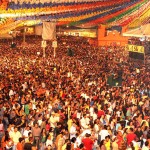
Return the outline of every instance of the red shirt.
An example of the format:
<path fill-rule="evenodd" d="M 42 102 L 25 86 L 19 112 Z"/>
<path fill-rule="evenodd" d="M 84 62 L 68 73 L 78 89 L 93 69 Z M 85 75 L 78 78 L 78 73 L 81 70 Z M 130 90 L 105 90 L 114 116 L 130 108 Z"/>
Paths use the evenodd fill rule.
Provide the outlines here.
<path fill-rule="evenodd" d="M 46 130 L 49 131 L 50 129 L 50 124 L 46 124 Z"/>
<path fill-rule="evenodd" d="M 118 147 L 120 147 L 123 140 L 123 136 L 117 135 L 118 142 L 117 140 Z"/>
<path fill-rule="evenodd" d="M 62 98 L 65 98 L 66 96 L 66 94 L 64 92 L 62 95 Z"/>
<path fill-rule="evenodd" d="M 73 119 L 77 118 L 77 113 L 75 112 L 72 116 Z"/>
<path fill-rule="evenodd" d="M 98 110 L 98 115 L 97 113 L 99 119 L 102 115 L 105 115 L 104 111 L 102 110 Z"/>
<path fill-rule="evenodd" d="M 129 146 L 131 142 L 136 139 L 136 134 L 132 133 L 128 133 L 126 139 L 127 137 L 127 143 Z"/>
<path fill-rule="evenodd" d="M 96 96 L 94 96 L 93 99 L 96 100 L 99 98 Z"/>
<path fill-rule="evenodd" d="M 94 143 L 91 139 L 87 137 L 88 138 L 84 138 L 82 141 L 84 145 L 85 149 L 86 150 L 92 150 L 93 145 Z"/>
<path fill-rule="evenodd" d="M 19 142 L 18 141 L 16 148 L 17 146 L 17 150 L 23 150 L 23 144 Z"/>

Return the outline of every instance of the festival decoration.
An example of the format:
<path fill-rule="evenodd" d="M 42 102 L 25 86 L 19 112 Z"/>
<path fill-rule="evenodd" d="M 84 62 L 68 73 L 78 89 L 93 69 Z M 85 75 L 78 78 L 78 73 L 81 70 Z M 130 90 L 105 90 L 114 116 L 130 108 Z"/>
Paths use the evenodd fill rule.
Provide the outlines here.
<path fill-rule="evenodd" d="M 148 3 L 144 4 L 135 11 L 133 11 L 133 13 L 128 14 L 128 13 L 122 17 L 118 18 L 116 18 L 116 20 L 111 22 L 111 23 L 108 24 L 111 26 L 120 24 L 118 25 L 122 26 L 126 26 L 127 25 L 134 20 L 136 19 L 134 18 L 138 18 L 139 19 L 141 15 L 149 9 L 150 3 L 149 1 Z"/>
<path fill-rule="evenodd" d="M 3 10 L 5 10 L 6 9 L 8 5 L 8 1 L 6 0 L 1 0 L 0 3 L 0 11 Z"/>
<path fill-rule="evenodd" d="M 129 2 L 131 3 L 127 3 L 117 8 L 115 8 L 109 11 L 110 12 L 104 12 L 106 13 L 96 15 L 93 17 L 82 20 L 79 21 L 81 22 L 76 22 L 76 26 L 78 23 L 78 25 L 83 23 L 87 23 L 91 25 L 91 24 L 95 25 L 94 24 L 102 23 L 111 18 L 116 17 L 116 16 L 121 14 L 122 13 L 126 11 L 126 8 L 130 8 L 129 9 L 136 5 L 138 3 L 136 2 Z M 140 2 L 140 1 L 141 0 L 137 1 Z"/>
<path fill-rule="evenodd" d="M 15 22 L 21 21 L 25 22 L 29 22 L 33 25 L 42 23 L 42 21 L 56 21 L 58 25 L 81 26 L 79 25 L 90 26 L 95 26 L 99 24 L 104 24 L 108 27 L 115 26 L 115 25 L 122 26 L 128 26 L 132 27 L 138 25 L 138 19 L 133 19 L 138 17 L 141 21 L 140 24 L 144 23 L 148 21 L 149 9 L 150 4 L 149 0 L 139 0 L 135 1 L 125 0 L 120 0 L 116 1 L 112 0 L 107 1 L 93 0 L 77 0 L 79 1 L 71 0 L 17 0 L 0 0 L 0 12 L 1 10 L 0 19 L 0 28 L 6 26 L 12 25 L 13 26 Z M 17 27 L 19 23 L 15 23 Z M 19 24 L 20 25 L 24 26 L 23 24 Z"/>

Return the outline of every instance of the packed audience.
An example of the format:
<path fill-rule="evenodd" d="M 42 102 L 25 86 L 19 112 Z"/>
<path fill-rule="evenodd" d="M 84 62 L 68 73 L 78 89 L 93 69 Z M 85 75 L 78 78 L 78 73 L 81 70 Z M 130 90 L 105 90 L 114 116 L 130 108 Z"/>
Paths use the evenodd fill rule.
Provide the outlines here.
<path fill-rule="evenodd" d="M 13 39 L 17 46 L 13 48 L 10 47 L 12 40 L 1 40 L 0 43 L 0 140 L 1 150 L 150 150 L 150 102 L 150 67 L 148 63 L 133 61 L 128 57 L 128 52 L 125 52 L 124 47 L 114 46 L 98 47 L 89 45 L 87 38 L 75 37 L 60 37 L 57 39 L 58 43 L 56 50 L 56 56 L 55 58 L 51 41 L 47 42 L 46 54 L 43 58 L 43 49 L 41 46 L 41 37 L 26 37 L 27 46 L 21 46 L 22 38 Z M 111 86 L 107 81 L 111 75 L 116 79 L 121 77 L 122 81 L 121 86 Z M 68 49 L 73 50 L 73 56 L 68 56 Z"/>

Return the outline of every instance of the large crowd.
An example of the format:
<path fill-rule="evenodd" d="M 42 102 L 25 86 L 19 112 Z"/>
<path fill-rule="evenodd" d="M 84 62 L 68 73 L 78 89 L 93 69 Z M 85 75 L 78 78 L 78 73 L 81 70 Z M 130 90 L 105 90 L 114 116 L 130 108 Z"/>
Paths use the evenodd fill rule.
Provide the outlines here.
<path fill-rule="evenodd" d="M 150 66 L 146 63 L 130 60 L 124 47 L 116 46 L 96 47 L 89 44 L 87 38 L 75 37 L 58 37 L 58 46 L 56 49 L 56 54 L 55 58 L 51 41 L 47 43 L 45 58 L 43 55 L 43 50 L 41 46 L 41 37 L 26 37 L 27 46 L 21 46 L 22 40 L 19 38 L 13 39 L 17 46 L 13 48 L 10 47 L 12 40 L 1 40 L 0 43 L 0 142 L 0 149 L 5 150 L 149 150 L 150 148 L 150 85 Z M 121 77 L 122 83 L 118 86 L 110 86 L 107 81 L 110 76 L 116 79 Z M 73 56 L 68 56 L 68 49 L 73 50 Z"/>

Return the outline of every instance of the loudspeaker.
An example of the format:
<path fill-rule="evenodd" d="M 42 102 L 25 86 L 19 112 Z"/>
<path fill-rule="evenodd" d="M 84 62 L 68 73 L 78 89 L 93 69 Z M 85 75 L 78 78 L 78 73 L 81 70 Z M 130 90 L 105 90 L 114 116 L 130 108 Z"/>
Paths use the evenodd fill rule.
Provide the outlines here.
<path fill-rule="evenodd" d="M 15 48 L 16 47 L 16 43 L 11 43 L 11 48 Z"/>
<path fill-rule="evenodd" d="M 74 53 L 72 49 L 70 48 L 68 48 L 67 55 L 72 57 L 73 55 L 74 57 Z"/>
<path fill-rule="evenodd" d="M 119 77 L 115 78 L 114 75 L 111 75 L 109 76 L 108 76 L 107 80 L 107 84 L 110 86 L 122 86 L 122 76 L 117 76 Z"/>

